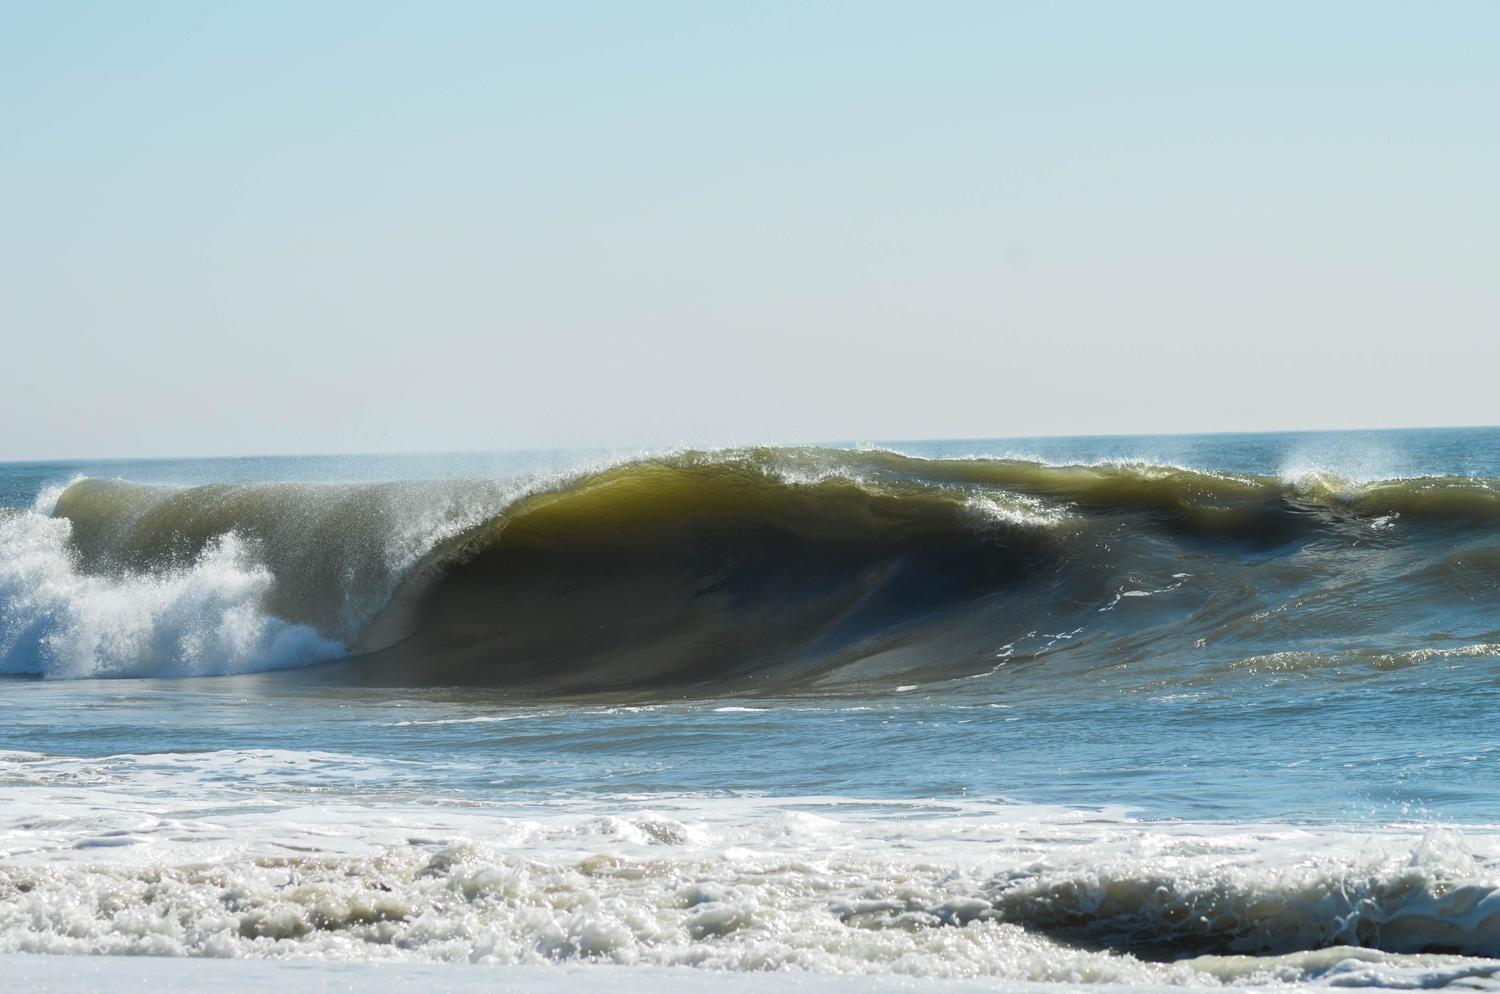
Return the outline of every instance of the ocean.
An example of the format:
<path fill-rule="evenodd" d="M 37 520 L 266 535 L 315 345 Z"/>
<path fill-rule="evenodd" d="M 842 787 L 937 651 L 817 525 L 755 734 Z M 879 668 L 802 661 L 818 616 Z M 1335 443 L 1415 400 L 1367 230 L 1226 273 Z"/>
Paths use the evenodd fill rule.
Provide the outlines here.
<path fill-rule="evenodd" d="M 449 989 L 782 990 L 1204 989 L 1311 986 L 1500 988 L 1500 428 L 1326 433 L 970 440 L 649 452 L 549 452 L 0 464 L 0 990 L 99 989 L 148 981 L 164 989 Z M 214 960 L 157 969 L 130 955 Z"/>

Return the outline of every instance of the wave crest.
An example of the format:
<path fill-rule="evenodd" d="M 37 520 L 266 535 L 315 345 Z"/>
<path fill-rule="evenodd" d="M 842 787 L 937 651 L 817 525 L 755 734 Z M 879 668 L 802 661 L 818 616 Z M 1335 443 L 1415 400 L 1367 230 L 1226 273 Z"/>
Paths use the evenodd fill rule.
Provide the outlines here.
<path fill-rule="evenodd" d="M 483 683 L 577 691 L 774 679 L 779 685 L 816 683 L 835 670 L 855 680 L 906 673 L 937 681 L 988 670 L 999 651 L 1037 632 L 1069 632 L 1074 656 L 1205 601 L 1217 589 L 1218 616 L 1199 615 L 1190 645 L 1245 624 L 1233 605 L 1247 596 L 1234 577 L 1253 566 L 1285 590 L 1331 584 L 1340 570 L 1360 569 L 1368 549 L 1400 549 L 1409 589 L 1432 594 L 1489 582 L 1473 570 L 1493 559 L 1491 526 L 1500 519 L 1500 492 L 1492 481 L 1439 478 L 1353 483 L 1308 476 L 1290 480 L 1133 463 L 1066 466 L 998 459 L 922 459 L 888 451 L 799 448 L 692 452 L 640 459 L 566 477 L 494 482 L 218 485 L 175 489 L 96 479 L 78 480 L 56 496 L 54 514 L 72 529 L 52 543 L 74 578 L 66 584 L 84 601 L 149 603 L 165 589 L 203 590 L 217 576 L 219 594 L 176 594 L 184 604 L 253 603 L 254 636 L 215 635 L 204 651 L 168 647 L 149 638 L 60 637 L 86 609 L 33 606 L 48 622 L 10 626 L 11 672 L 37 667 L 41 635 L 75 647 L 47 671 L 72 675 L 272 668 L 324 657 L 340 644 L 361 655 L 358 677 L 384 683 Z M 1303 548 L 1317 550 L 1316 571 L 1265 566 Z M 303 649 L 289 652 L 269 634 L 280 625 L 304 640 Z M 24 584 L 13 584 L 6 601 L 24 601 Z M 1299 643 L 1276 651 L 1322 651 Z"/>

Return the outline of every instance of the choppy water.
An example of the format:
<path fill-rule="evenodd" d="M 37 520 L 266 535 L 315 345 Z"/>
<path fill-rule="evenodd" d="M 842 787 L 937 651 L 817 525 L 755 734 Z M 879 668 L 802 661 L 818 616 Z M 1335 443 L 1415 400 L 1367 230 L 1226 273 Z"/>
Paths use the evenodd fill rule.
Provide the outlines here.
<path fill-rule="evenodd" d="M 1128 983 L 1487 983 L 1500 956 L 1500 429 L 1340 434 L 980 441 L 666 455 L 601 453 L 3 465 L 0 477 L 0 729 L 0 952 L 100 952 L 526 962 L 568 961 Z"/>

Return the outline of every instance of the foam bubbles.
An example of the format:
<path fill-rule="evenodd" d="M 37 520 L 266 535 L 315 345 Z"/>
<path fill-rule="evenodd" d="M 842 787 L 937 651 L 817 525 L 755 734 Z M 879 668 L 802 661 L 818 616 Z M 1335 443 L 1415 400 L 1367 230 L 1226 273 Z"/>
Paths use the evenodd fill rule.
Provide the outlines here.
<path fill-rule="evenodd" d="M 1067 517 L 1066 511 L 1059 506 L 1022 494 L 998 492 L 971 495 L 965 502 L 965 509 L 978 521 L 984 524 L 1017 527 L 1049 527 L 1057 525 Z"/>
<path fill-rule="evenodd" d="M 652 797 L 650 808 L 619 797 L 515 809 L 415 801 L 367 808 L 359 796 L 306 791 L 314 782 L 382 774 L 354 755 L 228 752 L 80 760 L 0 752 L 0 779 L 13 784 L 18 804 L 0 823 L 0 951 L 507 964 L 577 963 L 1079 983 L 1166 985 L 1431 982 L 1477 976 L 1485 961 L 1422 952 L 1433 947 L 1491 956 L 1500 942 L 1500 884 L 1492 871 L 1493 835 L 1378 830 L 1365 835 L 1287 827 L 1136 823 L 1116 812 L 962 803 L 871 802 L 836 798 Z M 1199 956 L 1164 963 L 1133 954 L 1143 937 Z M 255 790 L 222 779 L 222 769 L 248 763 L 256 772 Z M 93 785 L 83 807 L 76 776 Z"/>
<path fill-rule="evenodd" d="M 302 665 L 342 655 L 343 647 L 307 626 L 287 623 L 267 613 L 262 605 L 276 578 L 256 561 L 250 544 L 232 531 L 212 542 L 187 566 L 146 573 L 87 574 L 80 570 L 69 544 L 71 522 L 30 512 L 13 512 L 0 517 L 0 672 L 60 678 L 225 674 Z"/>

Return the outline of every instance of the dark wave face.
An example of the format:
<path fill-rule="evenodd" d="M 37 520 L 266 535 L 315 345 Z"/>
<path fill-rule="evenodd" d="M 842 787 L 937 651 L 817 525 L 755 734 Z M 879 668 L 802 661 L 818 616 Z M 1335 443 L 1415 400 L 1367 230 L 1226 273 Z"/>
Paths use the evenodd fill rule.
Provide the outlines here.
<path fill-rule="evenodd" d="M 1190 667 L 1196 676 L 1247 667 L 1310 667 L 1366 659 L 1371 666 L 1404 665 L 1412 651 L 1458 652 L 1493 639 L 1500 596 L 1500 488 L 1487 479 L 1427 478 L 1358 485 L 1315 476 L 1292 481 L 1145 465 L 1058 466 L 990 459 L 926 460 L 880 451 L 766 449 L 642 459 L 561 480 L 488 483 L 218 485 L 177 490 L 95 479 L 76 481 L 55 502 L 77 571 L 123 587 L 191 576 L 232 537 L 239 569 L 265 572 L 254 609 L 350 656 L 324 673 L 333 678 L 394 685 L 486 685 L 540 693 L 837 690 L 904 683 L 953 684 L 1048 660 L 1037 684 L 1127 663 L 1140 675 Z M 292 652 L 269 667 L 310 661 Z M 224 671 L 210 661 L 191 672 Z"/>

